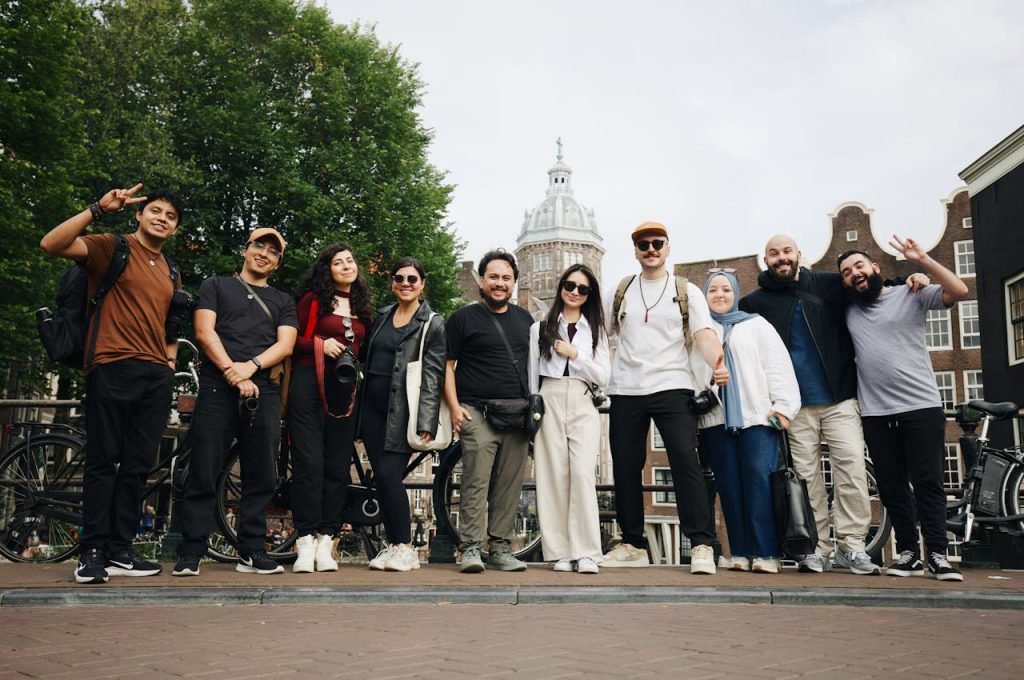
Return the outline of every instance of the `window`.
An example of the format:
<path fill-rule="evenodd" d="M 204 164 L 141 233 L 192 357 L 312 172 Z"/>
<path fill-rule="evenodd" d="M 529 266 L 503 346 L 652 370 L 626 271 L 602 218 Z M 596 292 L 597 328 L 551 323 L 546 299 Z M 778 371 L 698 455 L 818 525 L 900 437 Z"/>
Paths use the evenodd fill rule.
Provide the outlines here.
<path fill-rule="evenodd" d="M 855 230 L 848 230 L 846 233 L 846 238 L 847 242 L 853 242 L 857 241 L 858 237 L 858 232 Z"/>
<path fill-rule="evenodd" d="M 965 401 L 977 400 L 984 399 L 983 388 L 983 372 L 980 370 L 966 370 L 964 373 L 964 383 Z"/>
<path fill-rule="evenodd" d="M 534 255 L 534 271 L 546 271 L 553 268 L 553 257 L 551 253 L 539 253 Z"/>
<path fill-rule="evenodd" d="M 958 277 L 975 277 L 974 245 L 972 240 L 954 242 L 956 259 L 956 265 L 955 270 Z"/>
<path fill-rule="evenodd" d="M 956 390 L 955 387 L 955 373 L 951 372 L 938 372 L 934 374 L 939 392 L 943 410 L 949 412 L 954 411 Z"/>
<path fill-rule="evenodd" d="M 946 309 L 930 310 L 927 312 L 925 334 L 926 345 L 929 350 L 947 350 L 952 349 L 950 329 L 950 310 Z"/>
<path fill-rule="evenodd" d="M 1005 297 L 1007 308 L 1006 312 L 1008 337 L 1008 350 L 1009 364 L 1014 365 L 1024 362 L 1024 272 L 1009 280 L 1005 285 Z"/>
<path fill-rule="evenodd" d="M 673 484 L 672 474 L 670 468 L 652 468 L 654 480 L 654 485 L 669 485 Z M 666 491 L 656 491 L 654 494 L 654 505 L 674 505 L 676 501 L 674 492 Z"/>
<path fill-rule="evenodd" d="M 976 301 L 965 301 L 958 303 L 958 309 L 960 324 L 960 341 L 962 349 L 980 347 L 980 323 L 978 313 L 978 302 Z"/>
<path fill-rule="evenodd" d="M 962 484 L 961 457 L 958 444 L 946 442 L 945 445 L 945 455 L 943 467 L 944 471 L 943 476 L 943 481 L 945 489 L 959 489 Z"/>
<path fill-rule="evenodd" d="M 965 229 L 971 229 L 973 225 L 972 222 L 972 217 L 966 217 L 962 219 L 962 227 Z"/>
<path fill-rule="evenodd" d="M 563 269 L 575 264 L 581 264 L 583 260 L 582 252 L 571 252 L 567 251 L 563 253 Z"/>
<path fill-rule="evenodd" d="M 652 449 L 665 450 L 665 446 L 664 441 L 657 428 L 652 421 L 651 425 L 652 437 Z"/>
<path fill-rule="evenodd" d="M 421 512 L 423 511 L 423 495 L 424 491 L 421 489 L 416 489 L 413 491 L 414 499 L 413 510 Z"/>

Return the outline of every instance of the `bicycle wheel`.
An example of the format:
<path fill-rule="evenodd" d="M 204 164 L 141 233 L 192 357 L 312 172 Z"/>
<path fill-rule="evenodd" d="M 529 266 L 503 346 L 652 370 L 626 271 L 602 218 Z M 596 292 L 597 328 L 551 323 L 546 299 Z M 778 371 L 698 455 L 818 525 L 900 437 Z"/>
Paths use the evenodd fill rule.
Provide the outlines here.
<path fill-rule="evenodd" d="M 437 531 L 445 533 L 456 547 L 462 540 L 458 528 L 462 468 L 462 448 L 461 441 L 457 441 L 442 453 L 439 465 L 435 475 L 432 493 L 432 500 Z M 533 462 L 531 458 L 528 464 L 528 478 L 524 482 L 516 515 L 516 530 L 513 539 L 512 551 L 517 558 L 528 560 L 540 559 L 540 531 L 537 517 L 536 484 L 532 476 Z"/>
<path fill-rule="evenodd" d="M 865 460 L 865 468 L 871 517 L 865 539 L 865 551 L 877 562 L 881 559 L 883 550 L 888 542 L 892 528 L 888 513 L 881 501 L 873 467 L 871 460 Z M 822 464 L 828 496 L 830 518 L 834 512 L 834 495 L 830 462 L 827 455 L 822 455 Z M 834 522 L 830 521 L 830 531 L 834 531 Z"/>
<path fill-rule="evenodd" d="M 240 512 L 242 483 L 238 447 L 234 445 L 229 452 L 225 466 L 218 480 L 217 489 L 218 498 L 216 524 L 220 531 L 219 539 L 212 533 L 210 538 L 209 555 L 219 561 L 234 561 L 238 558 L 236 523 Z M 278 489 L 267 509 L 267 531 L 265 549 L 271 558 L 284 563 L 294 561 L 297 555 L 294 550 L 295 536 L 288 495 L 285 491 L 290 483 L 290 479 L 285 478 L 278 481 Z"/>
<path fill-rule="evenodd" d="M 1006 485 L 1003 496 L 1004 500 L 1005 516 L 1012 516 L 1024 514 L 1024 467 L 1014 464 L 1005 477 Z M 1018 520 L 1007 524 L 1010 531 L 1024 532 L 1024 520 Z"/>
<path fill-rule="evenodd" d="M 32 438 L 30 445 L 24 443 L 11 450 L 0 462 L 0 554 L 14 562 L 59 562 L 76 554 L 80 534 L 83 491 L 84 441 L 67 435 L 51 434 Z"/>

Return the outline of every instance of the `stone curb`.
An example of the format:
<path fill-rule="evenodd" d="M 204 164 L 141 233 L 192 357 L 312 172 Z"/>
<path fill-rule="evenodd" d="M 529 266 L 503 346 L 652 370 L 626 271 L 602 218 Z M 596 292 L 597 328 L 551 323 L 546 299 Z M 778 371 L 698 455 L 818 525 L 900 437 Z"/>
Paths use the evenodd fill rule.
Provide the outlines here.
<path fill-rule="evenodd" d="M 992 609 L 1024 609 L 1024 593 L 998 593 L 979 591 L 921 591 L 897 589 L 769 589 L 650 587 L 503 587 L 459 588 L 429 587 L 412 588 L 300 587 L 263 588 L 191 588 L 179 587 L 97 588 L 83 587 L 74 588 L 0 589 L 0 607 L 127 606 L 207 605 L 366 604 L 434 604 L 632 604 L 733 604 L 851 606 L 866 607 Z"/>

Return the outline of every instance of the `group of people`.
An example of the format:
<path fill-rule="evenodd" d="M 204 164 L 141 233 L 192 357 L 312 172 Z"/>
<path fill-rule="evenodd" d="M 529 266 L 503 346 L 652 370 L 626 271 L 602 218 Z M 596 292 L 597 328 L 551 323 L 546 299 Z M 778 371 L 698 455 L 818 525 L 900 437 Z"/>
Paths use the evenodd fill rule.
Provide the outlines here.
<path fill-rule="evenodd" d="M 527 569 L 512 553 L 515 520 L 532 437 L 543 554 L 557 572 L 597 573 L 601 567 L 649 566 L 642 479 L 652 419 L 665 443 L 681 530 L 691 543 L 690 572 L 713 575 L 718 565 L 739 571 L 778 572 L 781 554 L 772 512 L 769 476 L 779 465 L 780 436 L 788 432 L 794 465 L 807 484 L 819 535 L 818 549 L 799 560 L 800 571 L 823 572 L 836 566 L 860 575 L 881 573 L 864 550 L 870 514 L 864 464 L 865 437 L 870 447 L 883 502 L 893 518 L 899 556 L 886 572 L 899 577 L 928 572 L 943 581 L 962 578 L 945 558 L 941 405 L 924 342 L 924 315 L 965 297 L 966 286 L 911 239 L 892 241 L 893 247 L 925 271 L 899 286 L 884 286 L 877 264 L 861 250 L 843 254 L 837 275 L 803 269 L 794 239 L 777 235 L 767 243 L 759 288 L 742 298 L 733 270 L 711 269 L 702 288 L 668 270 L 670 239 L 664 224 L 645 221 L 630 234 L 640 272 L 621 281 L 604 303 L 594 271 L 580 263 L 563 271 L 550 311 L 539 322 L 511 300 L 520 273 L 514 256 L 500 249 L 486 253 L 477 266 L 481 301 L 461 307 L 445 321 L 422 299 L 427 273 L 414 257 L 401 258 L 391 268 L 393 303 L 375 311 L 351 246 L 333 243 L 319 254 L 294 297 L 269 285 L 269 277 L 281 264 L 288 243 L 275 228 L 256 229 L 242 245 L 240 272 L 206 279 L 199 289 L 193 327 L 204 354 L 193 422 L 193 451 L 182 511 L 183 537 L 174 576 L 198 576 L 216 504 L 216 480 L 232 441 L 240 448 L 242 496 L 237 525 L 240 573 L 274 574 L 284 569 L 265 553 L 266 510 L 275 490 L 282 396 L 286 394 L 293 469 L 292 505 L 297 554 L 293 572 L 337 571 L 332 549 L 342 523 L 354 441 L 361 439 L 373 469 L 388 542 L 369 568 L 402 572 L 420 568 L 410 537 L 409 502 L 403 483 L 412 437 L 428 447 L 446 407 L 463 450 L 460 508 L 461 572 Z M 74 575 L 78 583 L 104 583 L 110 575 L 149 576 L 162 569 L 131 552 L 145 478 L 169 413 L 177 339 L 164 328 L 172 295 L 182 285 L 160 250 L 179 228 L 184 206 L 170 191 L 137 196 L 138 186 L 114 190 L 49 232 L 40 243 L 46 252 L 83 263 L 92 291 L 100 285 L 115 250 L 116 234 L 82 235 L 93 220 L 135 204 L 138 229 L 128 237 L 128 263 L 92 322 L 97 340 L 86 367 L 86 416 L 90 442 L 86 455 L 81 553 Z M 598 407 L 609 396 L 609 432 L 620 543 L 603 555 L 595 481 L 601 428 Z M 716 565 L 707 489 L 698 456 L 698 441 L 716 476 L 731 553 Z M 820 461 L 822 441 L 828 444 L 834 479 L 834 555 Z M 406 374 L 414 361 L 422 373 L 418 395 L 407 395 Z M 537 394 L 543 399 L 543 417 L 533 425 Z M 926 539 L 925 563 L 917 541 L 918 522 Z M 694 408 L 701 397 L 719 404 L 707 411 Z M 409 396 L 418 407 L 412 425 Z"/>

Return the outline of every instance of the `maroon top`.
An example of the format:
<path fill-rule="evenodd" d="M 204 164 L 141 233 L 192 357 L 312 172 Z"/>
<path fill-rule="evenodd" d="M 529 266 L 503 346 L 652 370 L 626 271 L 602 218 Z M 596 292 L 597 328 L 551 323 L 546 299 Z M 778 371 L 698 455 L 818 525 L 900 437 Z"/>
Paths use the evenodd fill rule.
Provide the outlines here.
<path fill-rule="evenodd" d="M 349 346 L 354 354 L 358 357 L 360 346 L 365 337 L 366 329 L 365 323 L 356 317 L 350 317 L 355 338 L 351 344 L 345 341 L 345 335 L 346 329 L 343 322 L 343 317 L 337 314 L 330 313 L 319 318 L 314 329 L 314 336 L 325 338 L 333 337 L 344 345 Z M 292 357 L 293 362 L 313 366 L 314 362 L 313 353 L 313 339 L 302 337 L 308 322 L 311 305 L 315 295 L 311 290 L 303 296 L 297 304 L 297 310 L 300 334 L 296 341 Z"/>

